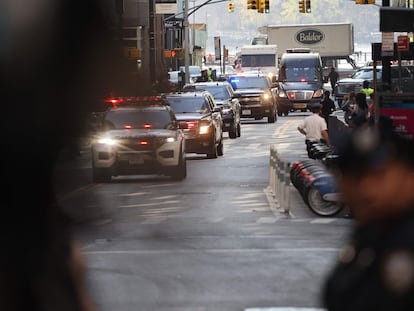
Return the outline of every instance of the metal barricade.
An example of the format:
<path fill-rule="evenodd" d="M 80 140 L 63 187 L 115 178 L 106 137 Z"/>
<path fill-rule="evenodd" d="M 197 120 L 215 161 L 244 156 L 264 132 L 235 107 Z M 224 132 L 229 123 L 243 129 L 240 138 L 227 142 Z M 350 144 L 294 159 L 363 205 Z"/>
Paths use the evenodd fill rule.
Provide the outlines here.
<path fill-rule="evenodd" d="M 290 162 L 284 162 L 273 143 L 270 147 L 270 160 L 269 183 L 269 187 L 272 193 L 278 209 L 285 213 L 290 213 Z"/>

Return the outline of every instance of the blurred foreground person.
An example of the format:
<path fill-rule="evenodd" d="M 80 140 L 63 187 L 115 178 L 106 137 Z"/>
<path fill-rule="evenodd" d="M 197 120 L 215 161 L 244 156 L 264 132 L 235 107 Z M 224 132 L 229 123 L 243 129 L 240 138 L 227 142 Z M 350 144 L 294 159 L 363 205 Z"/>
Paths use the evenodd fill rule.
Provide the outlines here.
<path fill-rule="evenodd" d="M 98 0 L 49 0 L 30 2 L 19 0 L 5 0 L 0 5 L 1 36 L 0 47 L 0 96 L 3 102 L 0 129 L 2 145 L 1 160 L 1 173 L 3 184 L 0 197 L 2 209 L 0 228 L 1 255 L 0 260 L 0 311 L 89 311 L 95 309 L 85 287 L 84 260 L 73 237 L 71 219 L 63 212 L 56 199 L 53 182 L 54 167 L 61 152 L 68 147 L 73 139 L 82 135 L 87 117 L 97 106 L 110 89 L 117 86 L 112 81 L 122 81 L 119 71 L 123 68 L 120 51 L 113 42 L 112 28 L 109 15 L 112 10 L 102 6 Z"/>
<path fill-rule="evenodd" d="M 356 221 L 354 229 L 347 244 L 340 252 L 338 262 L 326 281 L 323 298 L 326 308 L 330 311 L 364 311 L 369 310 L 386 311 L 414 310 L 414 142 L 395 133 L 390 119 L 381 118 L 378 128 L 364 127 L 355 130 L 348 136 L 343 138 L 340 144 L 334 145 L 340 157 L 333 165 L 345 201 Z"/>

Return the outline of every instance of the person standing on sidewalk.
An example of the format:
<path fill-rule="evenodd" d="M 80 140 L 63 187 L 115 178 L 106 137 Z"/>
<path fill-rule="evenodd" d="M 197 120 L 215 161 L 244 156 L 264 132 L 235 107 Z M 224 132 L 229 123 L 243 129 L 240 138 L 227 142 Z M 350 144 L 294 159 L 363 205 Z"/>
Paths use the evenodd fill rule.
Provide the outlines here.
<path fill-rule="evenodd" d="M 335 87 L 337 80 L 338 82 L 339 76 L 338 72 L 336 72 L 334 67 L 332 67 L 330 73 L 328 74 L 328 78 L 330 82 L 332 91 L 332 94 L 335 94 Z"/>
<path fill-rule="evenodd" d="M 298 131 L 306 137 L 305 140 L 306 148 L 309 158 L 312 158 L 311 149 L 312 144 L 316 142 L 323 142 L 330 145 L 329 137 L 328 133 L 327 126 L 325 119 L 320 116 L 321 106 L 319 103 L 312 103 L 311 106 L 312 115 L 305 117 L 302 121 L 297 127 Z"/>
<path fill-rule="evenodd" d="M 324 93 L 324 96 L 322 101 L 321 102 L 322 107 L 321 108 L 321 114 L 323 118 L 324 118 L 326 122 L 328 127 L 329 127 L 329 117 L 336 109 L 334 101 L 330 98 L 330 93 L 327 89 Z"/>

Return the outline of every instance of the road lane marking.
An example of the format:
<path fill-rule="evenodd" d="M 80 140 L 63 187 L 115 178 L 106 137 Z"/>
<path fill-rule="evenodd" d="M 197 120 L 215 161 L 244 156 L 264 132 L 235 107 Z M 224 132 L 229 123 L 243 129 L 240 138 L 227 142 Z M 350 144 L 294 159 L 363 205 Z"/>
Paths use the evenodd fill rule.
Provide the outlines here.
<path fill-rule="evenodd" d="M 230 249 L 226 248 L 220 249 L 143 249 L 139 250 L 97 251 L 83 251 L 84 254 L 89 255 L 147 255 L 170 254 L 190 254 L 197 253 L 220 254 L 239 254 L 274 253 L 278 253 L 284 255 L 289 252 L 296 253 L 307 253 L 311 252 L 320 253 L 336 253 L 341 249 L 337 248 L 328 248 L 330 247 L 322 248 L 305 248 L 301 247 L 297 248 L 281 248 L 280 247 L 271 249 L 267 248 L 245 249 Z"/>
<path fill-rule="evenodd" d="M 265 308 L 248 308 L 243 310 L 246 311 L 326 311 L 326 309 L 320 308 L 316 308 L 290 307 L 267 307 Z"/>

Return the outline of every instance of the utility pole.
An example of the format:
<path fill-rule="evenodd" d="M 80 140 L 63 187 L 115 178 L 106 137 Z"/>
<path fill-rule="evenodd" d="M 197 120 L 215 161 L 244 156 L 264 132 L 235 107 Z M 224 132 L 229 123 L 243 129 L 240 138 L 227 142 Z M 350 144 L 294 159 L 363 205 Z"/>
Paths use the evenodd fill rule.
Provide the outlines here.
<path fill-rule="evenodd" d="M 189 20 L 188 22 L 189 13 L 188 15 L 189 0 L 184 0 L 184 19 L 183 23 L 184 29 L 184 50 L 185 54 L 184 58 L 185 64 L 184 62 L 185 68 L 185 83 L 189 83 L 189 65 L 190 61 L 189 56 L 190 47 L 189 36 Z"/>
<path fill-rule="evenodd" d="M 382 91 L 386 91 L 387 90 L 383 88 L 391 88 L 391 57 L 387 56 L 383 56 L 382 59 Z M 382 0 L 382 6 L 385 7 L 389 7 L 390 5 L 390 0 Z"/>

